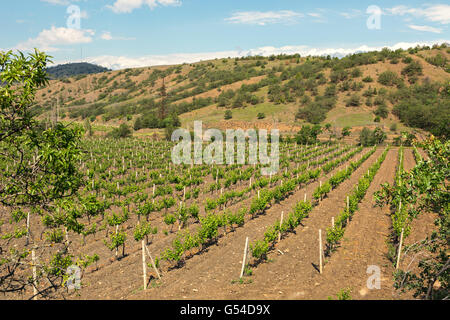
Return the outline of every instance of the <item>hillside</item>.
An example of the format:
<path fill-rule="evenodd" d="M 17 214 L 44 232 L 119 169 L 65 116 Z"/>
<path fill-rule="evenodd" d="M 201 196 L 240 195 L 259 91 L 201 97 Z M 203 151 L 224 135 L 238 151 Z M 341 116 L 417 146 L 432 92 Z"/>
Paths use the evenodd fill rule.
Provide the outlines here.
<path fill-rule="evenodd" d="M 363 127 L 380 127 L 385 131 L 401 132 L 409 126 L 430 131 L 436 135 L 448 135 L 449 99 L 448 95 L 450 50 L 446 45 L 438 46 L 391 51 L 387 49 L 378 52 L 360 53 L 342 58 L 285 56 L 233 58 L 170 66 L 119 70 L 55 80 L 37 93 L 36 113 L 48 117 L 53 115 L 57 104 L 60 117 L 72 121 L 82 121 L 87 118 L 91 120 L 95 129 L 103 131 L 125 122 L 136 129 L 135 135 L 151 134 L 178 122 L 174 114 L 178 116 L 182 126 L 192 128 L 194 120 L 203 120 L 205 127 L 215 127 L 223 129 L 231 127 L 270 129 L 276 125 L 282 132 L 297 132 L 305 123 L 322 124 L 331 123 L 331 132 L 338 135 L 344 127 L 350 126 L 355 133 Z M 163 84 L 166 92 L 164 121 L 160 120 L 161 92 Z M 232 118 L 225 121 L 224 116 L 226 110 L 231 110 Z"/>
<path fill-rule="evenodd" d="M 95 74 L 109 71 L 109 69 L 94 64 L 86 63 L 70 63 L 54 66 L 47 68 L 47 72 L 52 79 L 60 79 L 70 77 L 74 77 L 79 75 L 90 74 Z"/>

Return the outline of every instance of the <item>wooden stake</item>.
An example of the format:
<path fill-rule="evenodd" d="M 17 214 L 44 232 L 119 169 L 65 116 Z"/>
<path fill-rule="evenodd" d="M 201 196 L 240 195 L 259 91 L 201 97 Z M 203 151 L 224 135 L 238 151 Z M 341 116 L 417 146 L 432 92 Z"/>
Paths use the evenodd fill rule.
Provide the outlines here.
<path fill-rule="evenodd" d="M 37 296 L 38 292 L 37 287 L 37 274 L 36 261 L 35 250 L 33 247 L 32 252 L 32 261 L 33 269 L 32 267 L 33 277 L 33 300 L 37 300 Z"/>
<path fill-rule="evenodd" d="M 116 246 L 115 251 L 115 255 L 117 259 L 118 256 L 118 249 Z M 119 225 L 116 225 L 115 235 L 116 234 L 117 236 L 118 232 Z"/>
<path fill-rule="evenodd" d="M 398 256 L 397 258 L 396 269 L 400 268 L 399 267 L 401 254 L 402 244 L 403 240 L 404 228 L 402 228 L 400 239 L 400 241 L 398 251 Z"/>
<path fill-rule="evenodd" d="M 281 240 L 281 229 L 283 222 L 284 215 L 284 211 L 283 210 L 281 214 L 280 225 L 280 230 L 278 238 L 278 242 L 282 241 Z"/>
<path fill-rule="evenodd" d="M 248 249 L 248 243 L 249 239 L 250 238 L 246 237 L 246 241 L 244 251 L 242 265 L 240 277 L 240 280 L 243 276 L 245 267 L 246 260 Z"/>
<path fill-rule="evenodd" d="M 332 218 L 332 226 L 334 229 L 335 221 L 334 217 L 332 217 Z"/>
<path fill-rule="evenodd" d="M 348 195 L 346 199 L 347 201 L 347 212 L 350 216 L 349 207 L 349 197 Z M 347 226 L 349 223 L 349 217 L 347 217 Z"/>
<path fill-rule="evenodd" d="M 323 230 L 319 229 L 319 268 L 320 274 L 322 274 L 323 268 L 323 257 L 322 240 L 322 231 Z"/>
<path fill-rule="evenodd" d="M 142 247 L 142 256 L 143 272 L 143 276 L 144 290 L 147 290 L 147 269 L 146 265 L 145 250 L 145 242 L 143 239 L 141 243 Z"/>
<path fill-rule="evenodd" d="M 30 222 L 30 214 L 28 211 L 27 218 L 27 228 L 26 241 L 26 245 L 30 244 L 29 243 L 29 238 Z"/>
<path fill-rule="evenodd" d="M 161 279 L 161 277 L 159 273 L 158 269 L 157 269 L 153 259 L 147 246 L 145 246 L 146 251 L 151 261 L 153 267 L 159 279 L 160 281 Z"/>

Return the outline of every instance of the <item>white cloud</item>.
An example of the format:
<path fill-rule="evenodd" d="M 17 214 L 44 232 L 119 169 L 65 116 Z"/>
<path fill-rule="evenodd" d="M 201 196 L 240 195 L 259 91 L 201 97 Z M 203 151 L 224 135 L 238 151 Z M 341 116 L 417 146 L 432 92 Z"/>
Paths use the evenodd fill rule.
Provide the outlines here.
<path fill-rule="evenodd" d="M 132 38 L 122 37 L 112 36 L 111 32 L 107 31 L 104 31 L 100 37 L 101 39 L 106 41 L 117 40 L 134 40 L 137 38 Z"/>
<path fill-rule="evenodd" d="M 101 39 L 104 40 L 108 41 L 113 39 L 113 38 L 110 32 L 103 32 L 101 36 Z"/>
<path fill-rule="evenodd" d="M 390 8 L 385 8 L 385 13 L 392 15 L 397 15 L 401 16 L 406 15 L 412 15 L 419 18 L 423 18 L 429 21 L 435 22 L 443 24 L 450 24 L 450 5 L 444 4 L 440 4 L 438 5 L 430 5 L 424 8 L 413 8 L 402 5 L 397 6 Z"/>
<path fill-rule="evenodd" d="M 308 17 L 309 16 L 317 18 L 321 18 L 323 16 L 319 13 L 308 13 Z"/>
<path fill-rule="evenodd" d="M 42 2 L 46 2 L 51 4 L 60 5 L 68 5 L 70 2 L 67 0 L 41 0 Z"/>
<path fill-rule="evenodd" d="M 259 25 L 263 26 L 267 24 L 282 23 L 292 23 L 296 21 L 305 15 L 300 13 L 288 10 L 283 10 L 279 11 L 270 11 L 264 12 L 256 11 L 236 12 L 230 17 L 224 20 L 235 24 L 242 24 Z"/>
<path fill-rule="evenodd" d="M 408 27 L 414 30 L 427 32 L 438 33 L 442 33 L 442 29 L 435 28 L 430 26 L 426 26 L 412 25 L 408 25 Z"/>
<path fill-rule="evenodd" d="M 31 38 L 24 42 L 18 44 L 15 49 L 23 51 L 33 50 L 31 49 L 37 48 L 43 51 L 52 52 L 60 50 L 53 46 L 64 45 L 71 45 L 85 43 L 89 43 L 93 41 L 92 37 L 96 33 L 92 30 L 81 30 L 69 28 L 59 27 L 52 26 L 51 29 L 45 29 L 39 33 L 39 35 L 35 38 Z"/>
<path fill-rule="evenodd" d="M 151 9 L 153 9 L 159 6 L 177 6 L 181 5 L 181 0 L 116 0 L 113 5 L 107 5 L 107 7 L 116 13 L 130 13 L 134 10 L 146 5 Z"/>
<path fill-rule="evenodd" d="M 163 65 L 170 65 L 186 63 L 192 63 L 201 61 L 231 57 L 240 57 L 252 55 L 259 55 L 266 56 L 282 54 L 294 54 L 298 53 L 302 56 L 324 56 L 329 55 L 333 57 L 342 57 L 351 54 L 361 52 L 378 51 L 386 47 L 392 50 L 400 49 L 407 49 L 413 47 L 426 45 L 431 46 L 437 43 L 450 43 L 450 40 L 435 40 L 437 41 L 411 42 L 402 42 L 389 46 L 373 46 L 363 45 L 354 47 L 340 48 L 314 48 L 307 46 L 295 46 L 273 47 L 269 46 L 248 50 L 243 50 L 237 47 L 236 50 L 216 52 L 196 53 L 183 53 L 163 55 L 151 55 L 139 57 L 113 56 L 107 55 L 87 58 L 86 61 L 100 65 L 115 70 L 120 69 L 141 67 Z M 68 63 L 66 61 L 58 63 Z"/>
<path fill-rule="evenodd" d="M 363 12 L 359 10 L 355 9 L 351 9 L 350 11 L 346 12 L 340 12 L 339 14 L 347 19 L 352 19 L 363 15 Z"/>
<path fill-rule="evenodd" d="M 40 1 L 45 2 L 55 5 L 69 5 L 70 3 L 82 1 L 80 0 L 70 0 L 72 1 L 66 0 L 42 0 Z"/>

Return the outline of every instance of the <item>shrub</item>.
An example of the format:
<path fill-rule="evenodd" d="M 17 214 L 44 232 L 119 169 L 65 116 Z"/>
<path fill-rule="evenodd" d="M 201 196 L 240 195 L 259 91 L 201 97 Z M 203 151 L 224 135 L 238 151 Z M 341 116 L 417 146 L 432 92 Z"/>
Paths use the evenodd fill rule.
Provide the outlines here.
<path fill-rule="evenodd" d="M 388 116 L 388 110 L 387 106 L 383 103 L 384 104 L 380 104 L 374 112 L 375 115 L 384 119 L 386 119 Z"/>
<path fill-rule="evenodd" d="M 357 94 L 353 94 L 346 102 L 346 106 L 349 107 L 355 107 L 360 106 L 360 96 Z"/>
<path fill-rule="evenodd" d="M 368 128 L 364 128 L 361 132 L 360 134 L 359 141 L 360 145 L 365 146 L 363 147 L 378 145 L 376 144 L 381 144 L 386 138 L 386 134 L 379 128 L 377 128 L 372 131 Z"/>
<path fill-rule="evenodd" d="M 390 130 L 394 132 L 398 131 L 397 130 L 397 125 L 398 124 L 394 123 L 390 126 Z"/>
<path fill-rule="evenodd" d="M 399 83 L 399 79 L 396 73 L 391 71 L 385 71 L 379 75 L 378 82 L 383 85 L 388 86 L 393 86 L 398 84 Z"/>
<path fill-rule="evenodd" d="M 119 128 L 114 128 L 113 130 L 108 136 L 116 139 L 125 138 L 131 137 L 132 133 L 131 130 L 128 125 L 124 123 L 125 124 L 121 124 Z"/>
<path fill-rule="evenodd" d="M 224 115 L 224 119 L 227 120 L 232 119 L 233 115 L 232 117 L 232 114 L 231 110 L 226 110 Z"/>

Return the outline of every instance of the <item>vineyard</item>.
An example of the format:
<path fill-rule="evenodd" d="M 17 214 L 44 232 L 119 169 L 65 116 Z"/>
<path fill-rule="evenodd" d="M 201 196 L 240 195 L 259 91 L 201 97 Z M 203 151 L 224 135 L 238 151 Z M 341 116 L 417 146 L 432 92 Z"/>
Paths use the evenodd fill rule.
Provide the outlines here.
<path fill-rule="evenodd" d="M 250 160 L 253 147 L 249 142 L 241 152 L 235 145 L 224 158 L 245 158 L 243 164 L 176 164 L 172 161 L 175 142 L 145 137 L 96 136 L 87 134 L 79 125 L 37 120 L 30 111 L 37 87 L 48 83 L 45 76 L 46 55 L 37 51 L 29 58 L 0 53 L 1 78 L 4 83 L 0 89 L 0 268 L 0 299 L 337 299 L 448 299 L 449 271 L 448 246 L 449 208 L 448 173 L 449 144 L 433 136 L 397 146 L 379 141 L 368 146 L 363 143 L 348 143 L 342 138 L 317 139 L 317 135 L 304 135 L 316 130 L 306 126 L 294 136 L 283 132 L 279 143 L 271 138 L 268 148 L 278 156 L 279 171 L 264 176 L 260 141 L 259 165 Z M 202 155 L 210 148 L 203 136 Z"/>
<path fill-rule="evenodd" d="M 354 284 L 351 280 L 362 267 L 378 262 L 387 272 L 394 266 L 383 259 L 383 236 L 393 233 L 392 248 L 397 248 L 401 232 L 405 238 L 415 233 L 405 210 L 399 209 L 392 213 L 390 223 L 386 218 L 386 210 L 374 209 L 373 195 L 382 182 L 399 182 L 406 167 L 411 169 L 421 153 L 416 149 L 380 147 L 366 148 L 335 143 L 310 145 L 282 143 L 280 149 L 280 171 L 274 176 L 261 176 L 260 165 L 209 165 L 191 166 L 170 164 L 172 143 L 133 139 L 120 140 L 106 139 L 85 139 L 84 156 L 77 162 L 86 182 L 75 200 L 62 200 L 53 212 L 28 215 L 21 211 L 2 214 L 2 248 L 23 247 L 33 249 L 33 254 L 39 257 L 37 273 L 44 278 L 35 284 L 45 298 L 61 293 L 70 298 L 134 298 L 264 298 L 268 297 L 327 298 L 315 295 L 337 282 L 343 287 Z M 60 289 L 53 293 L 51 281 L 68 281 L 65 269 L 74 264 L 82 270 L 82 289 L 76 292 Z M 239 277 L 246 236 L 250 239 L 243 277 Z M 344 277 L 325 284 L 324 279 L 343 273 L 342 267 L 351 268 Z M 322 235 L 323 257 L 317 254 L 319 229 Z M 383 298 L 392 298 L 391 286 L 384 284 Z M 29 286 L 20 296 L 26 299 L 34 294 Z M 305 283 L 308 290 L 297 292 L 297 283 Z M 31 276 L 31 269 L 23 266 L 20 271 Z M 329 290 L 328 295 L 338 292 L 340 288 Z M 428 228 L 433 228 L 430 218 Z M 360 282 L 368 277 L 360 276 Z M 385 283 L 392 280 L 386 276 Z"/>

